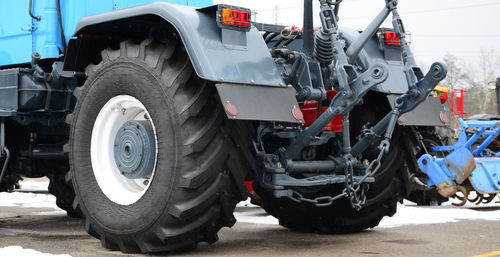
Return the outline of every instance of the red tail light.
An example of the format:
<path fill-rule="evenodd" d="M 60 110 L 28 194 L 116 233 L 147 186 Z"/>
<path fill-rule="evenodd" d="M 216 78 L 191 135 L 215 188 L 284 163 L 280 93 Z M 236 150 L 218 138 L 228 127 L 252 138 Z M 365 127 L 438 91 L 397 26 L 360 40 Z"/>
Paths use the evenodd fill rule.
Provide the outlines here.
<path fill-rule="evenodd" d="M 391 31 L 385 31 L 384 34 L 384 42 L 386 45 L 401 46 L 401 42 L 399 38 L 397 36 L 395 32 Z"/>
<path fill-rule="evenodd" d="M 248 31 L 251 26 L 251 12 L 249 9 L 230 6 L 223 5 L 219 5 L 217 18 L 220 26 L 227 29 L 234 29 Z"/>

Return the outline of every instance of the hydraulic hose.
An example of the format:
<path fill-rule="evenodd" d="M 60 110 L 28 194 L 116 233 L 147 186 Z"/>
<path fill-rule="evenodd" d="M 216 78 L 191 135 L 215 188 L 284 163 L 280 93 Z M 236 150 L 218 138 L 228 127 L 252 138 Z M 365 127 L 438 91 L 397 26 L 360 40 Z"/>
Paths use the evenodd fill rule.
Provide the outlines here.
<path fill-rule="evenodd" d="M 62 39 L 63 51 L 64 51 L 63 54 L 67 53 L 66 52 L 66 41 L 65 37 L 64 32 L 62 21 L 62 18 L 60 4 L 60 0 L 57 0 L 56 3 L 57 13 L 59 25 L 60 31 L 61 41 Z"/>
<path fill-rule="evenodd" d="M 4 147 L 5 157 L 6 155 L 2 170 L 0 174 L 0 183 L 1 183 L 5 174 L 10 158 L 10 152 L 7 147 Z"/>
<path fill-rule="evenodd" d="M 29 3 L 29 13 L 30 17 L 37 20 L 38 21 L 42 20 L 41 19 L 41 16 L 34 16 L 32 12 L 32 0 L 30 0 Z"/>

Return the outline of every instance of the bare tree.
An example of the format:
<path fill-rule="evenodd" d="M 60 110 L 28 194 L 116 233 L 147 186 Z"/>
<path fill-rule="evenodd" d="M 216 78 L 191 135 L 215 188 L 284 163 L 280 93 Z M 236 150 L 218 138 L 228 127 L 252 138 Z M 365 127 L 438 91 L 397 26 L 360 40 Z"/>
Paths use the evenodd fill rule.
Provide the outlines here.
<path fill-rule="evenodd" d="M 495 80 L 495 72 L 500 63 L 500 59 L 496 53 L 494 47 L 489 48 L 481 48 L 477 67 L 479 73 L 477 77 L 473 77 L 472 75 L 467 76 L 467 80 L 470 86 L 469 93 L 471 96 L 473 102 L 470 104 L 475 104 L 477 108 L 472 107 L 471 113 L 481 113 L 496 114 L 496 96 L 494 90 L 488 85 Z"/>
<path fill-rule="evenodd" d="M 444 56 L 443 60 L 447 67 L 447 75 L 445 79 L 441 82 L 441 86 L 447 87 L 449 91 L 448 98 L 448 106 L 451 106 L 452 96 L 453 89 L 458 88 L 467 88 L 467 76 L 465 64 L 459 59 L 453 55 L 448 53 Z M 447 108 L 447 115 L 450 122 L 450 126 L 454 127 L 456 124 L 454 121 L 456 117 L 453 116 L 451 109 Z"/>

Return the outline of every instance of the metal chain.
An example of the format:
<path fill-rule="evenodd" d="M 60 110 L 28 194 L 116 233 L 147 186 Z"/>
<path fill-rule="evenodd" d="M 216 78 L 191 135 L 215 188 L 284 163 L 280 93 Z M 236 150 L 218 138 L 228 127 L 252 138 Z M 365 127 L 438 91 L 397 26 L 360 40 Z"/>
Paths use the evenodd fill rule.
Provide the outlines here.
<path fill-rule="evenodd" d="M 307 202 L 319 207 L 323 207 L 331 205 L 336 200 L 346 196 L 349 200 L 351 207 L 358 211 L 359 211 L 366 202 L 366 197 L 365 193 L 368 189 L 368 185 L 363 183 L 367 178 L 374 175 L 381 167 L 381 160 L 385 154 L 389 151 L 393 128 L 396 124 L 394 122 L 390 122 L 386 131 L 392 131 L 389 133 L 385 133 L 384 138 L 380 143 L 378 147 L 379 152 L 377 158 L 371 161 L 367 168 L 365 169 L 363 177 L 358 181 L 354 181 L 354 175 L 353 166 L 354 160 L 350 154 L 346 154 L 344 157 L 346 161 L 345 172 L 346 179 L 345 183 L 345 187 L 341 193 L 335 196 L 325 196 L 317 197 L 313 199 L 304 197 L 298 192 L 294 190 L 289 190 L 293 193 L 287 196 L 290 200 L 297 202 Z M 393 115 L 399 116 L 401 103 L 393 108 Z"/>
<path fill-rule="evenodd" d="M 378 157 L 371 162 L 364 172 L 364 176 L 358 181 L 354 181 L 353 162 L 352 158 L 346 160 L 346 165 L 345 172 L 346 178 L 345 187 L 341 194 L 334 196 L 325 196 L 317 197 L 313 199 L 304 197 L 298 192 L 294 190 L 291 190 L 292 194 L 287 196 L 290 200 L 297 202 L 307 202 L 319 207 L 323 207 L 331 205 L 334 201 L 344 197 L 350 198 L 349 199 L 351 207 L 359 211 L 366 202 L 366 197 L 365 193 L 368 185 L 363 183 L 366 179 L 376 173 L 381 166 L 381 160 L 383 156 L 388 150 L 390 146 L 389 140 L 385 139 L 378 145 L 379 152 Z"/>

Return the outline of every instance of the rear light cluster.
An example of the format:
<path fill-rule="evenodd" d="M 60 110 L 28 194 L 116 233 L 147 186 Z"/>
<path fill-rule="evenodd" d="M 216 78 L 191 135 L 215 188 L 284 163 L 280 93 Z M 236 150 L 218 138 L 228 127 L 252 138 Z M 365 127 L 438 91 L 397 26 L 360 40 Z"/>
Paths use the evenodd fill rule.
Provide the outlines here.
<path fill-rule="evenodd" d="M 251 26 L 251 12 L 249 9 L 231 6 L 223 5 L 219 5 L 218 12 L 217 16 L 218 16 L 219 25 L 224 28 L 248 31 Z"/>
<path fill-rule="evenodd" d="M 397 46 L 401 46 L 401 42 L 399 38 L 397 36 L 395 32 L 391 31 L 384 31 L 384 44 L 387 45 Z"/>

